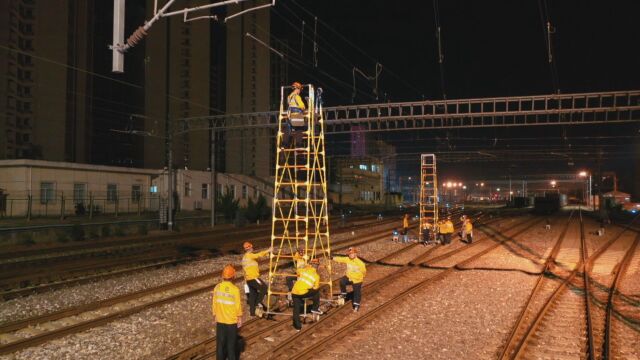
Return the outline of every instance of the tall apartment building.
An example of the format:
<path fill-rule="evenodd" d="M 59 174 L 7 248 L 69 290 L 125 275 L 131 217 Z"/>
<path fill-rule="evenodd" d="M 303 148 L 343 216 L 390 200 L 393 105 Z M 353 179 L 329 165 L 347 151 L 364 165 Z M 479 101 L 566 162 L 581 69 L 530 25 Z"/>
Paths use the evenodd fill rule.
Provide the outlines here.
<path fill-rule="evenodd" d="M 58 0 L 37 1 L 33 0 L 0 0 L 0 71 L 3 75 L 0 83 L 0 159 L 31 158 L 63 161 L 86 162 L 90 157 L 89 135 L 91 131 L 89 99 L 91 79 L 86 72 L 77 72 L 74 68 L 89 69 L 92 60 L 90 32 L 91 21 L 89 15 L 92 11 L 92 1 Z"/>
<path fill-rule="evenodd" d="M 260 10 L 229 20 L 226 24 L 226 49 L 227 53 L 226 74 L 227 89 L 226 98 L 226 110 L 229 114 L 265 111 L 270 110 L 270 94 L 272 85 L 270 71 L 271 55 L 268 49 L 244 34 L 251 33 L 265 43 L 270 44 L 270 12 L 266 10 Z M 227 172 L 249 175 L 265 178 L 273 175 L 273 163 L 274 151 L 273 132 L 259 129 L 250 129 L 239 131 L 227 132 L 225 141 L 226 167 Z M 236 5 L 230 5 L 227 10 L 227 14 L 232 14 L 255 5 L 243 3 Z M 245 119 L 245 124 L 255 123 L 257 119 Z"/>
<path fill-rule="evenodd" d="M 144 167 L 161 168 L 166 164 L 165 142 L 169 129 L 173 134 L 173 166 L 203 170 L 209 167 L 209 140 L 210 136 L 208 131 L 191 131 L 186 127 L 180 127 L 178 119 L 209 115 L 214 111 L 211 105 L 211 49 L 212 21 L 207 20 L 184 22 L 182 16 L 163 18 L 154 24 L 144 41 L 145 57 L 145 129 L 158 137 L 146 137 L 144 148 Z M 152 0 L 147 0 L 147 18 L 152 17 L 154 8 Z M 196 1 L 185 1 L 183 5 L 187 7 Z"/>

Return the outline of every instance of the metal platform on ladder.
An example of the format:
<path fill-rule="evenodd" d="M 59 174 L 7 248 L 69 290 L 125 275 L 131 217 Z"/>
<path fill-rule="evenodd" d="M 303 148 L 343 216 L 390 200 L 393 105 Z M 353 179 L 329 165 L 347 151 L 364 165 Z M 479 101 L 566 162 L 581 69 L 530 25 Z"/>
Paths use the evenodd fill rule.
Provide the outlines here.
<path fill-rule="evenodd" d="M 438 186 L 437 177 L 436 158 L 435 154 L 421 154 L 421 166 L 420 171 L 421 175 L 419 207 L 420 227 L 420 239 L 423 239 L 423 233 L 427 223 L 431 225 L 430 238 L 424 241 L 431 241 L 435 240 L 435 229 L 438 219 Z"/>
<path fill-rule="evenodd" d="M 281 87 L 281 98 L 278 122 L 273 207 L 271 244 L 273 251 L 269 265 L 267 303 L 268 313 L 272 313 L 277 298 L 288 295 L 285 278 L 296 275 L 288 266 L 297 250 L 304 249 L 304 258 L 308 261 L 313 258 L 318 258 L 321 264 L 327 271 L 321 272 L 321 286 L 328 285 L 329 294 L 332 294 L 331 263 L 331 254 L 328 209 L 328 195 L 326 171 L 325 142 L 324 138 L 325 128 L 322 105 L 319 94 L 312 85 L 305 85 L 304 89 L 308 91 L 308 110 L 301 113 L 292 114 L 288 108 L 287 95 L 292 88 L 288 86 Z"/>

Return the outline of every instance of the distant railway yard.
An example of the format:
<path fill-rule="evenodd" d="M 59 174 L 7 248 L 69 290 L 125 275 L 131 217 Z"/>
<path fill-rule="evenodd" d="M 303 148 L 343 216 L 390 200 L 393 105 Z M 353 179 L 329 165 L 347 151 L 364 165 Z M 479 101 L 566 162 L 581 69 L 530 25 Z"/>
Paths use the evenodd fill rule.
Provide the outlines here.
<path fill-rule="evenodd" d="M 545 218 L 525 210 L 497 213 L 467 209 L 464 213 L 474 221 L 473 243 L 462 242 L 456 234 L 451 244 L 418 243 L 417 221 L 410 223 L 408 242 L 392 242 L 392 230 L 400 227 L 400 217 L 361 217 L 332 232 L 332 253 L 343 254 L 352 246 L 367 265 L 360 311 L 352 313 L 350 304 L 322 303 L 323 315 L 305 322 L 300 333 L 294 330 L 286 303 L 274 301 L 277 312 L 268 318 L 250 317 L 246 306 L 240 334 L 245 341 L 244 359 L 316 358 L 321 359 L 365 358 L 504 359 L 519 358 L 640 359 L 640 231 L 631 223 L 607 225 L 605 233 L 599 236 L 600 223 L 579 209 L 565 210 Z M 0 359 L 116 358 L 121 359 L 200 359 L 216 357 L 216 327 L 211 312 L 212 290 L 225 263 L 240 266 L 242 242 L 252 240 L 260 251 L 269 245 L 268 228 L 255 228 L 217 232 L 198 232 L 121 242 L 100 241 L 95 246 L 69 247 L 39 251 L 37 256 L 27 251 L 5 254 L 1 260 L 3 301 L 0 306 Z M 462 211 L 451 212 L 457 232 Z M 269 268 L 268 260 L 258 263 L 262 272 Z M 337 263 L 332 272 L 343 273 L 344 266 Z M 243 284 L 240 271 L 234 281 Z M 332 297 L 324 287 L 322 298 Z M 189 252 L 175 250 L 189 245 Z M 326 266 L 319 274 L 327 277 Z M 333 283 L 334 295 L 339 287 Z"/>

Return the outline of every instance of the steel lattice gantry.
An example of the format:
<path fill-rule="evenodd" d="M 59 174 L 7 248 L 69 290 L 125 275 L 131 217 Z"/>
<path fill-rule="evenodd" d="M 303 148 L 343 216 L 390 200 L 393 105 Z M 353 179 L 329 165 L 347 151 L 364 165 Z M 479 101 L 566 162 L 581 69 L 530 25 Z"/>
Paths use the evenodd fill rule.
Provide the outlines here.
<path fill-rule="evenodd" d="M 278 121 L 271 243 L 273 250 L 269 266 L 267 306 L 271 311 L 273 302 L 272 295 L 279 296 L 288 294 L 289 290 L 285 288 L 283 279 L 294 274 L 284 269 L 288 260 L 292 260 L 297 249 L 304 248 L 304 260 L 309 260 L 317 257 L 327 270 L 326 274 L 322 272 L 321 284 L 328 286 L 329 294 L 332 294 L 331 268 L 331 255 L 328 210 L 328 191 L 327 187 L 324 138 L 325 128 L 321 100 L 316 105 L 316 94 L 312 85 L 305 85 L 308 92 L 308 111 L 299 115 L 293 115 L 287 110 L 285 88 L 281 87 L 281 101 Z"/>
<path fill-rule="evenodd" d="M 421 154 L 420 177 L 421 181 L 420 186 L 419 211 L 420 225 L 420 239 L 423 239 L 423 231 L 427 223 L 431 224 L 431 230 L 430 237 L 434 238 L 435 234 L 434 230 L 438 220 L 438 186 L 437 177 L 436 158 L 435 154 Z M 426 239 L 429 241 L 433 239 Z"/>
<path fill-rule="evenodd" d="M 610 124 L 640 121 L 640 90 L 607 92 L 559 94 L 528 96 L 463 99 L 436 101 L 427 100 L 423 101 L 342 106 L 324 108 L 325 134 L 349 133 L 352 126 L 358 126 L 358 131 L 393 131 L 426 129 L 557 125 Z M 212 123 L 219 129 L 228 130 L 257 129 L 275 129 L 278 125 L 279 113 L 274 111 L 213 116 L 181 119 L 186 130 L 209 129 Z"/>

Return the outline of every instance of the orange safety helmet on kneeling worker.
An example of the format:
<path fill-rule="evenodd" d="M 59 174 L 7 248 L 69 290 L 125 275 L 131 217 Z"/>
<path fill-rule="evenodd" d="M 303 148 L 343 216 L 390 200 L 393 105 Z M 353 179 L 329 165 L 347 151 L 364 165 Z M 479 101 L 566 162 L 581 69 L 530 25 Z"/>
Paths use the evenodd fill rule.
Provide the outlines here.
<path fill-rule="evenodd" d="M 291 86 L 295 89 L 302 89 L 302 84 L 296 81 L 297 82 L 293 82 Z"/>
<path fill-rule="evenodd" d="M 243 246 L 244 250 L 248 250 L 254 247 L 253 246 L 250 242 L 244 242 Z"/>

